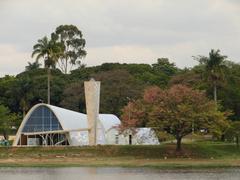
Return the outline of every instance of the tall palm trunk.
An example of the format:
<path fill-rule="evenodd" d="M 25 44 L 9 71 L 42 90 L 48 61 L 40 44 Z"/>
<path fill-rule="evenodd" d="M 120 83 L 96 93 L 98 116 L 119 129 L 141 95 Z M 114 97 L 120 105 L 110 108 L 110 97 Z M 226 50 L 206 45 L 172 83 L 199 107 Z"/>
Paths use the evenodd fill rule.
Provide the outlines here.
<path fill-rule="evenodd" d="M 26 109 L 27 108 L 23 107 L 23 119 L 26 115 Z"/>
<path fill-rule="evenodd" d="M 24 97 L 23 97 L 20 102 L 20 106 L 22 110 L 23 115 L 23 119 L 25 117 L 27 109 L 26 101 Z"/>
<path fill-rule="evenodd" d="M 213 91 L 214 99 L 215 103 L 217 103 L 217 89 L 216 82 L 214 82 L 214 88 L 213 86 L 214 90 L 213 89 L 214 93 Z"/>
<path fill-rule="evenodd" d="M 48 104 L 50 104 L 50 86 L 51 74 L 51 70 L 49 66 L 47 69 L 48 79 L 48 83 L 47 81 L 48 87 L 47 94 L 48 98 L 48 102 L 47 100 Z"/>

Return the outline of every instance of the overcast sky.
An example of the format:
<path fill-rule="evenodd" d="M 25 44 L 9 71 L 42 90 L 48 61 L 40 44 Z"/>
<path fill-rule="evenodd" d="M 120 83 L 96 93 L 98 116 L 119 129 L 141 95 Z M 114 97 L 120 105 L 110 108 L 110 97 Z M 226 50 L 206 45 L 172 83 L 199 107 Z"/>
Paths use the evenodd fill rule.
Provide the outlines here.
<path fill-rule="evenodd" d="M 240 62 L 240 0 L 135 0 L 0 0 L 0 76 L 7 74 L 13 75 L 23 71 L 28 61 L 33 62 L 31 55 L 32 47 L 38 39 L 53 32 L 58 25 L 65 24 L 74 24 L 81 30 L 87 43 L 86 48 L 88 55 L 82 62 L 89 66 L 98 65 L 107 62 L 134 63 L 154 63 L 158 57 L 167 57 L 179 67 L 191 67 L 197 63 L 191 57 L 198 55 L 207 55 L 212 48 L 221 50 L 222 54 L 227 55 L 229 59 L 236 62 Z"/>

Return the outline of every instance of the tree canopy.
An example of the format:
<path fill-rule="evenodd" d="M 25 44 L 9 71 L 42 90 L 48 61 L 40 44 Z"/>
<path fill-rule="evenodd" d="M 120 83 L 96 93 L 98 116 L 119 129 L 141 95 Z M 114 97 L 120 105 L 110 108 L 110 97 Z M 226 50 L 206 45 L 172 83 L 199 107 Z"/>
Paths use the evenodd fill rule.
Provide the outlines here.
<path fill-rule="evenodd" d="M 240 132 L 240 122 L 234 122 L 230 123 L 229 129 L 228 127 L 225 133 L 225 136 L 228 141 L 230 141 L 235 142 L 237 146 L 239 146 Z"/>
<path fill-rule="evenodd" d="M 212 133 L 216 135 L 221 135 L 224 129 L 227 125 L 227 119 L 226 115 L 222 112 L 218 111 L 215 103 L 207 98 L 204 93 L 198 90 L 194 90 L 186 86 L 180 85 L 175 85 L 168 89 L 163 90 L 157 86 L 148 88 L 145 91 L 142 99 L 131 103 L 125 108 L 123 114 L 122 119 L 127 126 L 128 129 L 128 125 L 135 126 L 139 124 L 146 124 L 146 126 L 152 127 L 156 131 L 163 131 L 168 133 L 172 135 L 176 138 L 177 142 L 177 150 L 181 150 L 181 141 L 183 137 L 195 131 L 205 130 Z"/>
<path fill-rule="evenodd" d="M 57 62 L 59 66 L 59 67 L 66 75 L 72 68 L 72 66 L 76 65 L 80 65 L 81 63 L 80 59 L 81 59 L 86 56 L 87 52 L 84 48 L 86 44 L 86 42 L 84 38 L 83 37 L 82 33 L 76 26 L 72 25 L 61 25 L 56 28 L 56 29 L 54 33 L 52 33 L 51 38 L 53 42 L 55 42 L 61 46 L 62 52 Z"/>
<path fill-rule="evenodd" d="M 219 87 L 225 79 L 225 74 L 227 67 L 225 63 L 226 63 L 226 58 L 228 57 L 220 54 L 220 50 L 216 50 L 212 49 L 209 54 L 209 57 L 203 56 L 199 56 L 197 59 L 204 68 L 204 75 L 208 83 L 212 86 L 213 90 L 213 93 L 214 101 L 217 102 L 217 87 Z"/>
<path fill-rule="evenodd" d="M 133 127 L 145 127 L 150 126 L 150 122 L 154 124 L 154 117 L 158 114 L 152 109 L 154 102 L 151 106 L 144 102 L 143 94 L 153 86 L 157 89 L 161 89 L 161 92 L 170 91 L 169 87 L 175 87 L 175 85 L 186 86 L 194 91 L 199 90 L 200 94 L 204 91 L 208 99 L 214 99 L 213 86 L 212 81 L 208 78 L 207 63 L 211 59 L 217 58 L 213 61 L 221 62 L 216 64 L 221 65 L 222 69 L 218 71 L 213 71 L 218 73 L 217 92 L 217 99 L 218 101 L 216 106 L 221 107 L 217 112 L 211 111 L 217 116 L 222 116 L 221 112 L 232 111 L 232 113 L 229 117 L 229 120 L 238 122 L 240 118 L 240 64 L 229 61 L 218 51 L 210 51 L 209 56 L 198 56 L 202 58 L 199 64 L 191 68 L 179 68 L 167 58 L 158 58 L 154 64 L 148 64 L 104 63 L 101 65 L 89 67 L 82 65 L 66 74 L 60 68 L 56 63 L 62 56 L 63 51 L 54 55 L 52 54 L 57 49 L 49 50 L 49 48 L 58 44 L 62 49 L 57 50 L 66 50 L 61 43 L 61 37 L 60 34 L 54 37 L 41 39 L 37 42 L 35 57 L 42 58 L 44 64 L 51 67 L 51 104 L 81 112 L 85 112 L 85 103 L 83 87 L 83 82 L 92 78 L 101 81 L 101 102 L 100 111 L 103 113 L 112 113 L 122 117 L 124 126 Z M 10 113 L 20 114 L 22 117 L 34 105 L 40 102 L 47 102 L 47 69 L 40 67 L 39 62 L 28 63 L 25 71 L 15 76 L 7 76 L 0 78 L 0 104 L 9 109 Z M 218 135 L 224 130 L 220 128 L 214 130 L 208 127 L 208 131 Z M 51 59 L 56 59 L 53 64 L 46 63 L 47 53 Z M 183 106 L 181 111 L 187 111 L 190 106 Z M 193 131 L 199 131 L 196 124 Z M 53 38 L 55 38 L 55 42 L 52 42 Z M 82 60 L 80 56 L 77 60 Z M 206 112 L 210 112 L 211 108 Z M 147 112 L 151 112 L 151 116 Z M 180 97 L 176 96 L 175 99 Z M 181 107 L 175 107 L 176 109 Z"/>
<path fill-rule="evenodd" d="M 0 105 L 0 132 L 2 136 L 3 134 L 4 139 L 7 140 L 8 140 L 8 137 L 12 130 L 15 130 L 19 125 L 19 117 L 15 114 L 10 112 L 10 110 L 6 107 L 2 105 Z"/>

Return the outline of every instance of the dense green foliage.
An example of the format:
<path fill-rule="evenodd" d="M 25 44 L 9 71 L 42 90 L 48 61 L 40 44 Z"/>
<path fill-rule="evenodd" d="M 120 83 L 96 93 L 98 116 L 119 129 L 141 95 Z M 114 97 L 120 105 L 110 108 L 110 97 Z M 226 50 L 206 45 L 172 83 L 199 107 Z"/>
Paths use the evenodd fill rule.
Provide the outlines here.
<path fill-rule="evenodd" d="M 152 66 L 147 64 L 130 64 L 108 63 L 93 67 L 81 67 L 72 71 L 70 74 L 63 74 L 59 69 L 51 69 L 51 104 L 64 107 L 81 112 L 85 112 L 85 104 L 83 86 L 83 82 L 92 78 L 94 78 L 101 81 L 101 107 L 100 111 L 103 113 L 114 113 L 120 116 L 122 107 L 131 99 L 133 100 L 139 98 L 146 87 L 152 85 L 156 85 L 162 87 L 166 87 L 172 76 L 178 73 L 179 69 L 167 61 L 163 63 L 160 61 Z M 35 68 L 28 68 L 23 72 L 14 77 L 12 76 L 7 76 L 0 78 L 0 102 L 9 108 L 13 112 L 23 114 L 35 104 L 41 102 L 47 102 L 47 69 Z M 158 70 L 154 67 L 159 64 L 163 64 L 162 66 L 166 69 L 166 72 Z"/>
<path fill-rule="evenodd" d="M 163 89 L 168 88 L 177 84 L 182 84 L 192 88 L 205 91 L 207 96 L 213 100 L 213 86 L 206 77 L 206 64 L 200 63 L 192 68 L 186 68 L 182 69 L 177 67 L 166 58 L 160 58 L 153 64 L 131 64 L 107 63 L 97 66 L 89 67 L 81 66 L 67 74 L 64 73 L 55 66 L 51 71 L 51 104 L 81 112 L 85 112 L 85 103 L 83 82 L 92 78 L 101 81 L 101 102 L 100 113 L 113 113 L 120 116 L 123 108 L 130 101 L 134 101 L 138 99 L 142 96 L 145 89 L 150 86 L 157 86 Z M 47 69 L 39 67 L 39 63 L 28 63 L 25 71 L 15 76 L 7 76 L 0 78 L 0 103 L 9 109 L 13 113 L 19 114 L 22 116 L 34 105 L 40 102 L 47 102 L 47 89 L 48 85 L 47 80 Z M 224 74 L 220 77 L 224 76 L 224 80 L 217 84 L 217 99 L 222 111 L 228 110 L 232 111 L 231 120 L 236 121 L 240 119 L 240 65 L 224 59 Z M 221 58 L 220 51 L 216 51 Z M 142 126 L 147 125 L 143 123 Z"/>
<path fill-rule="evenodd" d="M 235 142 L 237 146 L 239 146 L 240 130 L 240 123 L 239 121 L 237 122 L 232 122 L 227 130 L 226 129 L 225 135 L 226 139 L 231 142 Z"/>
<path fill-rule="evenodd" d="M 81 63 L 80 59 L 86 56 L 87 52 L 84 49 L 86 42 L 83 38 L 82 32 L 75 26 L 73 25 L 61 25 L 56 28 L 55 32 L 51 34 L 51 38 L 55 43 L 60 45 L 62 51 L 58 59 L 58 66 L 61 70 L 62 72 L 66 73 L 73 68 L 71 67 L 75 65 L 80 65 Z"/>
<path fill-rule="evenodd" d="M 226 64 L 225 66 L 227 56 L 224 56 L 220 54 L 220 50 L 216 50 L 216 51 L 212 49 L 209 54 L 209 57 L 201 56 L 197 58 L 197 59 L 203 67 L 204 69 L 204 75 L 206 79 L 206 80 L 213 89 L 213 91 L 214 101 L 217 102 L 217 88 L 221 85 L 225 78 L 224 79 L 225 75 L 226 72 L 224 72 L 227 68 Z"/>
<path fill-rule="evenodd" d="M 8 108 L 2 105 L 0 105 L 0 132 L 3 136 L 5 140 L 8 140 L 8 137 L 11 132 L 17 128 L 18 125 L 19 127 L 19 118 L 15 113 L 11 113 Z"/>

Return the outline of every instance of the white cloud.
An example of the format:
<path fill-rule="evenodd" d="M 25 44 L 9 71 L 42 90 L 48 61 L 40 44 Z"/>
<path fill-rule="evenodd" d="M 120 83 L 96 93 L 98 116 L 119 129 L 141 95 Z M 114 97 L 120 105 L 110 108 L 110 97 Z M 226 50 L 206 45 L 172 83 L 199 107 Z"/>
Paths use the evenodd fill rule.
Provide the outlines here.
<path fill-rule="evenodd" d="M 101 64 L 105 62 L 109 62 L 130 63 L 151 63 L 155 61 L 158 56 L 157 55 L 151 48 L 149 48 L 142 46 L 112 46 L 108 47 L 103 47 L 89 48 L 87 57 L 83 60 L 83 63 L 89 65 L 87 66 L 92 66 Z"/>
<path fill-rule="evenodd" d="M 30 58 L 29 53 L 20 52 L 15 49 L 17 48 L 11 45 L 4 44 L 0 44 L 0 77 L 6 75 L 6 74 L 11 75 L 15 75 L 20 72 L 24 70 L 24 69 L 27 64 L 27 62 Z"/>
<path fill-rule="evenodd" d="M 196 55 L 207 55 L 211 48 L 219 49 L 231 59 L 237 61 L 239 56 L 240 38 L 240 0 L 203 0 L 199 1 L 187 0 L 120 0 L 83 0 L 79 1 L 75 0 L 20 0 L 0 0 L 0 20 L 1 24 L 0 35 L 0 44 L 5 45 L 0 50 L 0 66 L 2 67 L 2 54 L 5 54 L 4 58 L 16 59 L 16 61 L 24 64 L 18 64 L 15 69 L 4 64 L 5 70 L 1 73 L 19 73 L 24 67 L 29 59 L 33 44 L 40 38 L 51 33 L 59 24 L 75 24 L 82 30 L 87 42 L 87 48 L 88 54 L 84 62 L 90 65 L 100 64 L 106 62 L 119 62 L 152 63 L 159 57 L 167 57 L 173 60 L 179 67 L 190 66 L 195 64 L 191 56 Z M 11 54 L 6 54 L 6 47 L 12 49 Z"/>

